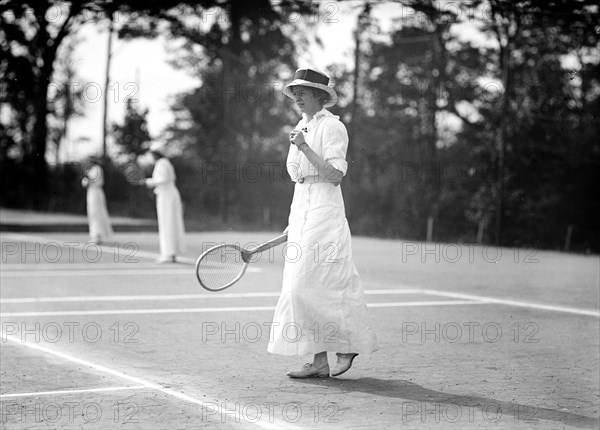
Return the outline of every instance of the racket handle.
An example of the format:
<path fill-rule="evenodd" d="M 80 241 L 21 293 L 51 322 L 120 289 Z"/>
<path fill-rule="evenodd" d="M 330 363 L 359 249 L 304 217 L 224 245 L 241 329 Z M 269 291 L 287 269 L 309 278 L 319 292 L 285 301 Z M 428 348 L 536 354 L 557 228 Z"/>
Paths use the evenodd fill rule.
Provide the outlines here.
<path fill-rule="evenodd" d="M 248 258 L 254 254 L 259 253 L 279 245 L 287 241 L 287 232 L 257 247 L 247 251 Z"/>

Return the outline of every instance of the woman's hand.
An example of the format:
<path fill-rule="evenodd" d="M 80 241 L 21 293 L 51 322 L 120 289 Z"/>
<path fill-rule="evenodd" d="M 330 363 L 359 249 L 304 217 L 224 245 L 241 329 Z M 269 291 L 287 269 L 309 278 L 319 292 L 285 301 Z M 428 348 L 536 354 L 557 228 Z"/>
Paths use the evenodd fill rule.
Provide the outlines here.
<path fill-rule="evenodd" d="M 304 136 L 304 134 L 299 130 L 295 129 L 290 132 L 289 137 L 290 142 L 298 147 L 304 143 L 306 143 Z"/>

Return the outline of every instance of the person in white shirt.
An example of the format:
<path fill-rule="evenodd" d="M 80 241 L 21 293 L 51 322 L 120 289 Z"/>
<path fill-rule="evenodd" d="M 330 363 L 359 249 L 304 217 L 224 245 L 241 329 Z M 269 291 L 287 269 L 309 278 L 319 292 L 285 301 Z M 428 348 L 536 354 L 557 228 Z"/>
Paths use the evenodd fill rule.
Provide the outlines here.
<path fill-rule="evenodd" d="M 145 180 L 146 186 L 153 188 L 156 195 L 156 202 L 161 257 L 156 261 L 160 263 L 176 262 L 176 257 L 185 251 L 184 238 L 184 230 L 183 209 L 180 195 L 175 183 L 176 177 L 174 169 L 169 160 L 164 156 L 164 146 L 156 142 L 151 145 L 149 149 L 156 162 L 153 171 L 152 177 Z"/>
<path fill-rule="evenodd" d="M 89 166 L 86 170 L 81 182 L 82 186 L 87 189 L 86 198 L 86 207 L 89 229 L 90 242 L 100 244 L 108 239 L 112 236 L 113 232 L 108 213 L 105 194 L 103 190 L 104 180 L 104 175 L 101 166 L 101 159 L 95 155 L 89 158 Z"/>
<path fill-rule="evenodd" d="M 347 371 L 358 354 L 369 354 L 377 349 L 377 340 L 368 315 L 360 278 L 353 262 L 350 235 L 340 184 L 349 166 L 345 159 L 348 143 L 348 134 L 342 122 L 325 108 L 337 103 L 337 95 L 326 75 L 310 69 L 300 69 L 295 73 L 294 80 L 285 86 L 283 94 L 294 100 L 303 117 L 289 135 L 290 146 L 287 161 L 287 170 L 295 184 L 287 229 L 288 239 L 282 291 L 275 311 L 268 348 L 268 352 L 286 355 L 299 355 L 314 354 L 312 363 L 308 363 L 301 369 L 288 372 L 290 378 L 300 378 L 339 376 Z M 335 367 L 330 373 L 327 352 L 334 352 L 338 355 Z"/>

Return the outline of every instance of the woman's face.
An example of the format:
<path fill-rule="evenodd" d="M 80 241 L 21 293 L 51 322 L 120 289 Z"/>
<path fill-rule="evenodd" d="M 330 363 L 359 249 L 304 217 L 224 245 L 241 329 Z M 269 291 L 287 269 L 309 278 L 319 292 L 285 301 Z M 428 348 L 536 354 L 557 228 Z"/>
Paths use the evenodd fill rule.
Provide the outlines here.
<path fill-rule="evenodd" d="M 317 98 L 311 88 L 300 86 L 294 86 L 291 91 L 294 96 L 294 99 L 297 105 L 301 112 L 306 114 L 311 115 L 317 112 L 322 108 Z"/>

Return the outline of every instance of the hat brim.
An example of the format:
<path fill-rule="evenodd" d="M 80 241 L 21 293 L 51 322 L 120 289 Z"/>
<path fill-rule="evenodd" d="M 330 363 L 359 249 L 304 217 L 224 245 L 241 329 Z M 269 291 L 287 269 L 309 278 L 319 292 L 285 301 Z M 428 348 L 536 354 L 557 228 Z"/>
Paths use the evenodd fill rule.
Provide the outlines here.
<path fill-rule="evenodd" d="M 325 108 L 333 106 L 337 103 L 338 99 L 337 93 L 335 91 L 331 86 L 329 86 L 300 79 L 296 79 L 284 86 L 283 92 L 288 98 L 294 99 L 294 96 L 292 92 L 292 88 L 296 86 L 301 86 L 314 88 L 319 89 L 328 93 L 330 98 L 323 104 L 324 109 Z"/>
<path fill-rule="evenodd" d="M 98 164 L 102 163 L 103 159 L 103 157 L 99 155 L 92 155 L 88 156 L 88 161 L 92 163 L 98 163 Z"/>
<path fill-rule="evenodd" d="M 160 153 L 158 154 L 164 155 L 165 151 L 165 147 L 164 149 L 163 145 L 157 144 L 152 144 L 148 149 L 149 152 Z"/>

